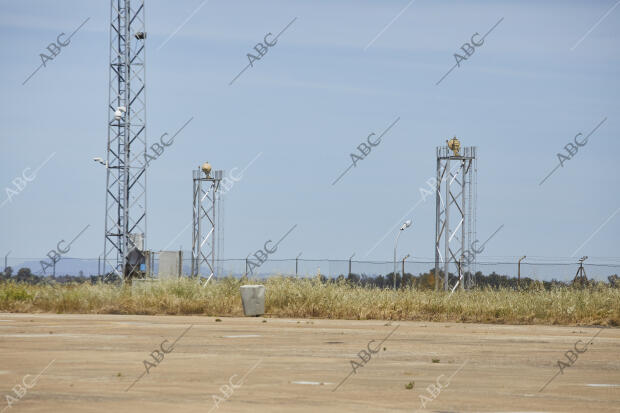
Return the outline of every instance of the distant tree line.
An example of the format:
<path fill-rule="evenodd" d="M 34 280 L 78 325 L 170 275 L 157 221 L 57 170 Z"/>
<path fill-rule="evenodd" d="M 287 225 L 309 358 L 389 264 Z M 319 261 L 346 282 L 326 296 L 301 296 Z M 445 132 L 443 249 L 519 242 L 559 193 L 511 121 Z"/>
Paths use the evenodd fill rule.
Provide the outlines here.
<path fill-rule="evenodd" d="M 31 268 L 20 268 L 16 274 L 13 274 L 13 269 L 9 266 L 2 272 L 0 272 L 0 282 L 5 281 L 13 281 L 34 284 L 66 283 L 85 283 L 89 282 L 94 284 L 101 280 L 103 281 L 104 276 L 85 276 L 81 270 L 78 276 L 64 275 L 56 275 L 43 276 L 32 273 Z M 113 282 L 118 280 L 117 276 L 114 275 L 107 277 L 106 281 Z"/>
<path fill-rule="evenodd" d="M 568 282 L 564 282 L 553 279 L 550 281 L 544 281 L 534 280 L 528 277 L 521 277 L 520 283 L 516 277 L 510 277 L 506 275 L 501 275 L 494 272 L 488 275 L 484 275 L 479 271 L 471 277 L 474 288 L 492 288 L 497 289 L 502 288 L 517 289 L 518 285 L 521 289 L 538 288 L 550 289 L 555 286 L 567 286 L 572 285 L 572 280 Z M 342 274 L 335 278 L 329 279 L 323 275 L 319 276 L 323 282 L 345 282 L 366 287 L 387 288 L 393 288 L 394 284 L 394 273 L 392 272 L 386 275 L 370 276 L 352 273 L 346 276 Z M 410 288 L 422 290 L 435 290 L 435 273 L 434 268 L 417 276 L 410 273 L 405 273 L 402 277 L 398 272 L 396 275 L 396 288 Z M 620 288 L 620 277 L 616 274 L 608 276 L 608 284 L 615 288 Z M 456 275 L 448 273 L 449 286 L 454 286 L 458 279 Z M 597 281 L 588 281 L 587 285 L 592 285 L 597 283 Z M 441 271 L 439 280 L 441 284 L 443 277 L 443 271 Z M 466 273 L 466 279 L 470 279 L 470 273 Z"/>
<path fill-rule="evenodd" d="M 57 276 L 40 276 L 35 274 L 28 268 L 20 268 L 17 273 L 13 275 L 13 269 L 9 266 L 0 275 L 0 281 L 13 281 L 34 284 L 69 283 L 90 283 L 94 284 L 101 281 L 115 283 L 121 281 L 116 274 L 110 274 L 106 276 L 85 276 L 82 271 L 76 276 L 65 275 Z M 385 275 L 372 276 L 352 273 L 346 276 L 342 274 L 335 278 L 328 278 L 324 275 L 318 276 L 323 283 L 329 283 L 346 282 L 352 285 L 358 285 L 363 287 L 386 288 L 394 288 L 394 273 L 389 273 Z M 396 276 L 396 288 L 412 288 L 422 290 L 433 290 L 435 286 L 435 275 L 434 268 L 417 276 L 407 272 L 402 277 L 398 272 Z M 517 278 L 498 274 L 494 272 L 488 275 L 484 275 L 479 271 L 472 276 L 474 288 L 505 288 L 516 289 L 518 283 Z M 564 282 L 556 280 L 546 281 L 534 280 L 524 276 L 520 281 L 520 288 L 524 289 L 535 288 L 541 288 L 550 289 L 555 286 L 565 286 L 572 285 L 572 282 Z M 620 288 L 620 277 L 615 274 L 608 277 L 608 283 L 611 287 Z M 456 275 L 449 273 L 449 285 L 454 286 L 458 279 Z M 588 284 L 595 285 L 597 281 L 589 281 Z M 466 278 L 470 279 L 470 273 L 466 273 Z M 440 282 L 444 272 L 440 272 Z"/>

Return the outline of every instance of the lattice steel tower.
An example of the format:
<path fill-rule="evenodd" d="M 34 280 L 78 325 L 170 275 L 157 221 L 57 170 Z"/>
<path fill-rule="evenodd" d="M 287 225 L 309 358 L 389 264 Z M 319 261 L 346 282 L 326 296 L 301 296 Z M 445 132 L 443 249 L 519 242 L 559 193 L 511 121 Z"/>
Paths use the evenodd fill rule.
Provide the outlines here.
<path fill-rule="evenodd" d="M 146 126 L 145 73 L 145 46 L 146 42 L 144 0 L 111 0 L 110 48 L 107 163 L 104 256 L 104 273 L 113 272 L 124 278 L 133 273 L 138 264 L 135 259 L 136 253 L 145 249 L 146 225 L 146 167 L 145 156 L 147 148 Z"/>
<path fill-rule="evenodd" d="M 205 281 L 205 285 L 216 272 L 216 261 L 218 246 L 217 240 L 221 234 L 218 234 L 219 226 L 220 199 L 218 192 L 224 171 L 218 170 L 213 171 L 213 175 L 211 175 L 211 167 L 207 162 L 199 168 L 193 171 L 193 221 L 192 244 L 192 262 L 191 275 L 197 277 L 201 276 L 201 267 L 206 263 L 208 279 Z"/>
<path fill-rule="evenodd" d="M 462 289 L 471 286 L 475 272 L 475 251 L 470 251 L 476 235 L 477 162 L 476 153 L 476 147 L 464 147 L 461 153 L 460 142 L 455 138 L 447 142 L 447 146 L 437 147 L 436 213 L 435 260 L 435 289 L 440 289 L 440 281 L 445 290 L 449 290 L 449 279 L 448 274 L 452 274 L 461 279 L 459 283 Z"/>

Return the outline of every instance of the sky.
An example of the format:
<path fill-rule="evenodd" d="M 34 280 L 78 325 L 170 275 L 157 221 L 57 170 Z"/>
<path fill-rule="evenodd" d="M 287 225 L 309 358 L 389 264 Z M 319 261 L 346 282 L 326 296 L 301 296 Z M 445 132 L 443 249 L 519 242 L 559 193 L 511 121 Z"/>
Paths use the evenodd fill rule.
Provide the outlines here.
<path fill-rule="evenodd" d="M 191 249 L 192 170 L 205 161 L 224 171 L 248 169 L 225 196 L 225 258 L 243 258 L 296 227 L 278 247 L 277 258 L 320 258 L 372 260 L 391 260 L 397 230 L 406 218 L 414 222 L 399 238 L 399 255 L 409 254 L 420 259 L 434 257 L 435 198 L 421 196 L 436 168 L 435 148 L 456 134 L 463 146 L 478 147 L 477 234 L 481 242 L 503 225 L 478 259 L 501 260 L 527 255 L 535 260 L 567 261 L 586 255 L 599 262 L 620 261 L 620 174 L 618 170 L 620 43 L 620 8 L 617 1 L 440 1 L 418 0 L 296 1 L 146 0 L 147 132 L 149 144 L 189 122 L 148 170 L 148 250 Z M 86 229 L 72 245 L 68 256 L 90 258 L 102 254 L 104 235 L 105 171 L 92 157 L 106 157 L 110 9 L 107 1 L 0 1 L 0 136 L 1 142 L 0 193 L 0 257 L 10 251 L 10 257 L 43 257 L 62 240 L 68 241 Z M 22 84 L 41 63 L 40 56 L 59 34 L 71 32 L 84 23 L 58 55 Z M 374 132 L 373 140 L 392 124 L 379 143 L 335 184 L 334 180 L 351 165 L 351 153 Z M 231 84 L 268 33 L 277 34 L 290 23 L 276 44 Z M 572 157 L 564 147 L 590 134 Z M 568 157 L 541 186 L 540 182 L 559 164 L 558 153 Z M 481 46 L 470 46 L 490 30 Z"/>

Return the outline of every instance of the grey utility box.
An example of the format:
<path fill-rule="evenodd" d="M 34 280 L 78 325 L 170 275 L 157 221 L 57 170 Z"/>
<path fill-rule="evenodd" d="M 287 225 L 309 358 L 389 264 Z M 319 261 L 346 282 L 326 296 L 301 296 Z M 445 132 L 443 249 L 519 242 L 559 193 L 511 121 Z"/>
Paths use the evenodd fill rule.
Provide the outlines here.
<path fill-rule="evenodd" d="M 252 316 L 263 315 L 265 311 L 265 287 L 262 285 L 245 285 L 240 287 L 241 296 L 243 305 L 244 311 L 245 316 Z"/>
<path fill-rule="evenodd" d="M 181 251 L 161 251 L 158 253 L 159 257 L 159 262 L 158 275 L 160 279 L 164 278 L 169 277 L 179 278 L 182 274 L 182 266 L 183 260 Z"/>

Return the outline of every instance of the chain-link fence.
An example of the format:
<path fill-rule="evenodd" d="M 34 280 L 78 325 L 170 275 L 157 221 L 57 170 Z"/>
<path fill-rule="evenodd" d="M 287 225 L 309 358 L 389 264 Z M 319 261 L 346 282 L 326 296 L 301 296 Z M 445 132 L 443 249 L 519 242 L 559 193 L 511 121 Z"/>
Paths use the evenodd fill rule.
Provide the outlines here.
<path fill-rule="evenodd" d="M 268 259 L 262 263 L 254 257 L 244 259 L 229 259 L 215 260 L 215 277 L 231 276 L 236 277 L 247 276 L 261 278 L 277 275 L 308 277 L 320 274 L 328 278 L 334 278 L 342 275 L 346 277 L 349 273 L 367 277 L 386 276 L 394 271 L 394 261 L 369 261 L 318 259 Z M 6 265 L 12 269 L 4 272 L 5 279 L 8 271 L 14 278 L 20 270 L 28 268 L 35 276 L 75 277 L 79 276 L 88 277 L 107 273 L 101 260 L 97 258 L 88 259 L 78 258 L 62 258 L 52 266 L 46 265 L 52 263 L 50 259 L 46 258 L 7 258 Z M 554 280 L 565 282 L 573 281 L 579 266 L 578 262 L 529 262 L 523 261 L 521 265 L 520 275 L 522 279 L 527 278 L 544 281 Z M 518 261 L 480 261 L 475 263 L 475 271 L 487 276 L 493 274 L 516 278 L 518 274 Z M 180 266 L 163 265 L 160 272 L 160 254 L 152 254 L 148 270 L 152 276 L 157 277 L 164 271 L 173 271 L 169 268 L 175 268 L 175 274 L 180 271 L 181 275 L 191 275 L 191 253 L 183 251 L 181 255 L 176 252 L 176 256 L 182 257 Z M 587 278 L 606 282 L 609 276 L 620 275 L 620 262 L 591 262 L 585 261 L 584 266 Z M 404 273 L 419 276 L 434 271 L 434 261 L 410 259 L 404 262 Z M 200 275 L 209 277 L 210 273 L 208 266 L 204 264 L 200 268 Z M 403 274 L 403 261 L 396 261 L 396 274 Z"/>

